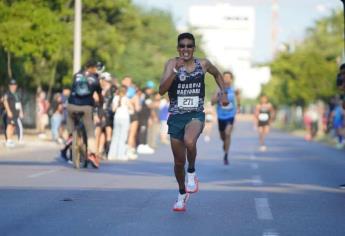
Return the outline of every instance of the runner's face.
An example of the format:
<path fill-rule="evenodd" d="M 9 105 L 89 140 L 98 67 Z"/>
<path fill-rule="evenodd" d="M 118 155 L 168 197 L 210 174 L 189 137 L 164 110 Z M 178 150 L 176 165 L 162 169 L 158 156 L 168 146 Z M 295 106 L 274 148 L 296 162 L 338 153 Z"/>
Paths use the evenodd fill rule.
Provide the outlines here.
<path fill-rule="evenodd" d="M 266 104 L 268 102 L 268 98 L 266 96 L 262 96 L 264 97 L 261 97 L 261 102 L 262 104 Z"/>
<path fill-rule="evenodd" d="M 226 87 L 231 87 L 233 83 L 233 79 L 231 75 L 229 74 L 225 74 L 223 77 L 224 82 Z"/>
<path fill-rule="evenodd" d="M 177 49 L 180 57 L 184 59 L 186 61 L 191 60 L 193 58 L 193 54 L 195 49 L 195 46 L 193 40 L 187 39 L 184 39 L 180 40 L 177 46 Z"/>

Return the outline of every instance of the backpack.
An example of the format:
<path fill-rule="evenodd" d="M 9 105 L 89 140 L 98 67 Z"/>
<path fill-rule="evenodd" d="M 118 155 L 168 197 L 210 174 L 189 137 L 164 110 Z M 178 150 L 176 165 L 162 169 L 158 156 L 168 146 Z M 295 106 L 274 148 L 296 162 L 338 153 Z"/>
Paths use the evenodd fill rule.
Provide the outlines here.
<path fill-rule="evenodd" d="M 82 74 L 78 74 L 76 75 L 75 84 L 75 91 L 76 95 L 80 96 L 82 97 L 91 95 L 91 86 L 90 86 L 88 78 L 84 75 Z"/>

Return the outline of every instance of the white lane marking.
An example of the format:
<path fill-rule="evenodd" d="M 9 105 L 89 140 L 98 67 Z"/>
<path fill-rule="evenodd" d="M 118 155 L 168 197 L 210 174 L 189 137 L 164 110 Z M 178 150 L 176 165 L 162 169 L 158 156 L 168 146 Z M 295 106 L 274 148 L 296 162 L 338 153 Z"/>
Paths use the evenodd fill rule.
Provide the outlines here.
<path fill-rule="evenodd" d="M 263 220 L 273 220 L 273 218 L 269 204 L 267 198 L 255 198 L 255 208 L 256 206 L 257 215 L 258 219 Z"/>
<path fill-rule="evenodd" d="M 266 230 L 263 232 L 263 236 L 279 236 L 279 232 L 278 234 L 275 230 Z"/>
<path fill-rule="evenodd" d="M 256 186 L 259 186 L 263 184 L 263 182 L 260 176 L 256 175 L 258 176 L 253 176 L 252 180 L 252 184 Z"/>
<path fill-rule="evenodd" d="M 28 176 L 28 178 L 35 178 L 45 175 L 53 173 L 58 171 L 58 169 L 54 169 L 54 170 L 45 171 L 34 174 Z"/>
<path fill-rule="evenodd" d="M 251 163 L 251 168 L 254 170 L 258 169 L 258 164 L 256 163 Z"/>

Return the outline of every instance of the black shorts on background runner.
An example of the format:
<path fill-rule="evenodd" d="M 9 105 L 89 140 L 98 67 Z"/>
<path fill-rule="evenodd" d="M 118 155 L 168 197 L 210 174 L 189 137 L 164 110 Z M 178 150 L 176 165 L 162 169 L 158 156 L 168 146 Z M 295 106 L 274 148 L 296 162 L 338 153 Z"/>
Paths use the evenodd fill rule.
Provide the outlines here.
<path fill-rule="evenodd" d="M 227 125 L 233 125 L 235 120 L 235 117 L 230 118 L 225 120 L 222 120 L 218 119 L 218 128 L 220 132 L 226 131 L 225 130 Z"/>

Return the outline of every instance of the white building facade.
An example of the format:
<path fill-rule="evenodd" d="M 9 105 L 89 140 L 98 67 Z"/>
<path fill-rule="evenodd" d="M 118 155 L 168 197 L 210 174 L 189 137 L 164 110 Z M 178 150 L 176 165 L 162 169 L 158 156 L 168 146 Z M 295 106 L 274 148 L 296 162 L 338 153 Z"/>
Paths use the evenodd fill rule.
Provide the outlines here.
<path fill-rule="evenodd" d="M 215 5 L 196 5 L 189 8 L 189 24 L 194 29 L 202 36 L 202 40 L 201 44 L 209 59 L 224 70 L 229 70 L 233 72 L 236 78 L 235 83 L 236 87 L 240 89 L 244 97 L 250 98 L 254 98 L 259 95 L 262 83 L 266 83 L 270 78 L 270 71 L 268 67 L 252 68 L 252 52 L 254 48 L 255 30 L 255 12 L 254 7 L 234 6 L 227 4 L 217 4 Z"/>

